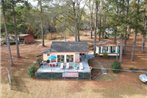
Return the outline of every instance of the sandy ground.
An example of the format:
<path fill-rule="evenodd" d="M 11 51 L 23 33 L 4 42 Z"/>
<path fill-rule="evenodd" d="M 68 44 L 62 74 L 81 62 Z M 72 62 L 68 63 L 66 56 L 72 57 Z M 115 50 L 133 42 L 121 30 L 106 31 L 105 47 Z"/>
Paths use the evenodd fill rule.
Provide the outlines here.
<path fill-rule="evenodd" d="M 20 45 L 21 58 L 17 59 L 16 56 L 16 49 L 15 44 L 11 46 L 13 57 L 14 62 L 14 66 L 12 67 L 13 75 L 13 83 L 12 90 L 9 90 L 9 88 L 6 69 L 8 65 L 7 49 L 6 46 L 1 46 L 2 50 L 1 75 L 1 98 L 147 98 L 147 85 L 146 85 L 139 81 L 138 77 L 140 73 L 136 73 L 122 72 L 118 74 L 115 74 L 109 71 L 107 75 L 102 75 L 96 80 L 45 80 L 31 79 L 27 74 L 27 70 L 28 66 L 34 62 L 37 58 L 36 56 L 38 55 L 44 50 L 50 47 L 51 41 L 46 41 L 46 47 L 41 47 L 41 46 L 39 42 L 31 45 Z M 130 61 L 130 54 L 131 48 L 132 38 L 128 41 L 129 43 L 128 44 L 127 51 L 123 58 L 123 67 L 133 67 L 131 66 L 138 68 L 147 68 L 147 50 L 144 54 L 140 52 L 141 46 L 140 47 L 141 39 L 139 36 L 137 40 L 137 44 L 138 43 L 135 56 L 135 61 L 133 62 Z M 113 60 L 116 60 L 114 59 L 95 58 L 93 62 L 104 62 L 104 66 L 110 66 Z M 89 41 L 89 45 L 92 44 L 93 38 L 91 41 L 90 37 L 86 36 L 82 36 L 82 41 Z M 70 38 L 66 40 L 75 40 L 73 39 L 75 38 L 71 37 Z"/>

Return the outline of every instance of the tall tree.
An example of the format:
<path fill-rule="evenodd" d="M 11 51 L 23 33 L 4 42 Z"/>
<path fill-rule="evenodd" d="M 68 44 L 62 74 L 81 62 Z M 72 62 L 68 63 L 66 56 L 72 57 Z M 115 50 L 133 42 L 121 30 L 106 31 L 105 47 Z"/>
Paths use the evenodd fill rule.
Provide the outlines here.
<path fill-rule="evenodd" d="M 8 77 L 9 81 L 10 87 L 11 90 L 11 86 L 12 82 L 10 81 L 12 81 L 11 76 L 12 76 L 11 67 L 13 65 L 13 61 L 11 51 L 10 45 L 9 36 L 7 28 L 7 24 L 5 12 L 7 8 L 6 3 L 5 2 L 7 1 L 2 0 L 2 12 L 4 20 L 4 25 L 6 36 L 6 40 L 8 52 L 8 57 L 9 55 L 8 59 L 9 63 L 8 68 Z"/>
<path fill-rule="evenodd" d="M 90 34 L 91 40 L 93 38 L 94 24 L 94 15 L 93 17 L 94 13 L 94 4 L 93 0 L 89 0 L 88 4 L 87 5 L 88 9 L 89 7 L 90 15 Z"/>
<path fill-rule="evenodd" d="M 72 8 L 73 6 L 73 11 L 75 18 L 74 16 L 75 23 L 74 21 L 75 26 L 74 33 L 76 43 L 78 41 L 77 34 L 77 15 L 75 5 L 75 1 L 72 2 L 73 4 Z"/>
<path fill-rule="evenodd" d="M 137 0 L 137 3 L 136 0 L 133 2 L 134 6 L 135 8 L 136 6 L 136 11 L 135 9 L 134 13 L 136 16 L 135 15 L 135 20 L 133 25 L 135 30 L 134 32 L 135 34 L 134 35 L 134 39 L 132 48 L 131 57 L 131 61 L 134 61 L 134 58 L 136 46 L 137 35 L 138 31 L 138 25 L 140 16 L 139 18 L 140 14 L 140 11 L 139 13 L 140 5 L 139 7 L 140 1 L 141 0 Z"/>
<path fill-rule="evenodd" d="M 41 24 L 40 25 L 42 36 L 42 46 L 44 47 L 45 46 L 44 39 L 44 34 L 43 25 L 43 21 L 42 17 L 43 13 L 42 2 L 42 0 L 38 0 L 38 3 L 40 7 L 40 20 Z"/>
<path fill-rule="evenodd" d="M 95 25 L 96 23 L 95 27 L 94 38 L 94 55 L 96 55 L 96 46 L 97 36 L 98 24 L 98 9 L 99 1 L 97 0 L 95 2 L 95 7 L 96 5 L 95 11 L 96 20 L 95 23 L 96 21 Z"/>
<path fill-rule="evenodd" d="M 144 7 L 143 14 L 143 21 L 144 19 L 143 26 L 145 28 L 142 28 L 142 51 L 143 53 L 145 49 L 145 45 L 147 33 L 147 22 L 146 9 Z"/>
<path fill-rule="evenodd" d="M 17 32 L 16 26 L 17 28 L 16 17 L 16 13 L 15 8 L 16 2 L 13 0 L 12 0 L 12 4 L 13 14 L 14 26 L 15 38 L 16 46 L 17 58 L 21 57 L 20 56 L 19 47 L 18 39 Z"/>

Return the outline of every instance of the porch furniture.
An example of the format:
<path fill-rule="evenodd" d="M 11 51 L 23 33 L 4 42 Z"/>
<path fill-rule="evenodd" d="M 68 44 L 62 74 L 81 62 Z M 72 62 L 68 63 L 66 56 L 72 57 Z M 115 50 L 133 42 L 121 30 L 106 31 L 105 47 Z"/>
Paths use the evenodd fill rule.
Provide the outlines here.
<path fill-rule="evenodd" d="M 66 64 L 66 69 L 69 69 L 69 63 Z"/>
<path fill-rule="evenodd" d="M 64 67 L 64 63 L 61 63 L 60 68 L 63 69 Z"/>
<path fill-rule="evenodd" d="M 85 69 L 84 68 L 82 63 L 80 63 L 79 68 L 81 70 Z"/>

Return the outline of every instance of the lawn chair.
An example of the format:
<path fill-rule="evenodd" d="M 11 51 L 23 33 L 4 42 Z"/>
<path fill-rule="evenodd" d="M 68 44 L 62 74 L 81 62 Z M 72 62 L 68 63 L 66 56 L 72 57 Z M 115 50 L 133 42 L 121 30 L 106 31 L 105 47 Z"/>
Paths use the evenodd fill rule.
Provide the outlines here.
<path fill-rule="evenodd" d="M 63 69 L 64 67 L 64 63 L 61 63 L 60 68 Z"/>
<path fill-rule="evenodd" d="M 66 69 L 69 69 L 69 63 L 66 64 Z"/>
<path fill-rule="evenodd" d="M 53 65 L 53 64 L 49 64 L 51 68 Z"/>
<path fill-rule="evenodd" d="M 80 63 L 80 65 L 79 69 L 82 70 L 84 69 L 84 67 L 82 63 Z"/>

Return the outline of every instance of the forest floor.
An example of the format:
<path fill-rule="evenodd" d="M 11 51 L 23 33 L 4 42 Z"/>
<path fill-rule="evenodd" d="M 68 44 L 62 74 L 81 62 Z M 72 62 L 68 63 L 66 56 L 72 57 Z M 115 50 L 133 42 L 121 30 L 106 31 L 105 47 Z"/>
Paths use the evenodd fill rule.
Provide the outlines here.
<path fill-rule="evenodd" d="M 11 46 L 13 57 L 14 62 L 14 66 L 12 67 L 13 75 L 12 90 L 9 90 L 8 80 L 7 76 L 7 72 L 6 68 L 8 67 L 8 53 L 7 48 L 5 45 L 1 47 L 1 57 L 2 55 L 1 62 L 1 94 L 1 98 L 147 98 L 147 85 L 143 84 L 138 78 L 138 77 L 141 73 L 122 72 L 118 74 L 115 74 L 110 71 L 105 75 L 102 75 L 95 80 L 52 80 L 34 79 L 30 78 L 27 74 L 27 69 L 29 65 L 36 61 L 37 57 L 36 56 L 41 54 L 42 51 L 50 47 L 51 41 L 46 41 L 46 47 L 42 47 L 40 41 L 38 41 L 34 44 L 26 45 L 20 45 L 20 48 L 21 58 L 16 58 L 16 46 L 14 45 Z M 133 63 L 130 59 L 132 42 L 133 40 L 132 36 L 128 41 L 127 50 L 123 57 L 123 62 L 122 67 L 125 68 L 133 67 L 138 68 L 147 68 L 147 47 L 145 52 L 141 54 L 141 38 L 142 37 L 138 36 L 137 41 L 137 47 L 135 55 L 135 60 Z M 99 57 L 92 60 L 91 60 L 90 64 L 94 64 L 99 63 L 97 66 L 100 64 L 104 64 L 104 67 L 108 67 L 112 65 L 110 64 L 116 59 L 112 58 L 101 58 Z M 83 41 L 88 41 L 90 46 L 93 42 L 88 35 L 86 35 L 81 37 L 82 42 Z M 74 37 L 70 37 L 66 40 L 74 40 Z"/>

